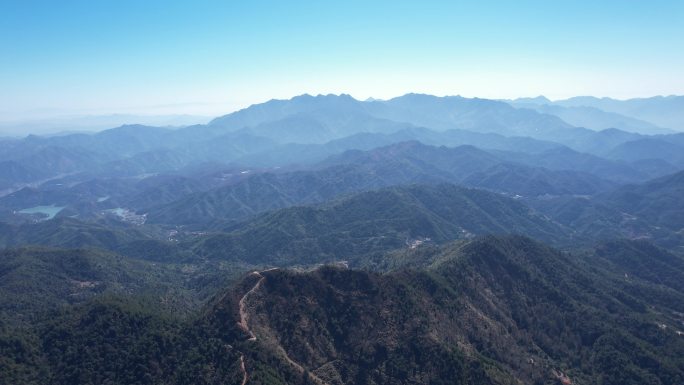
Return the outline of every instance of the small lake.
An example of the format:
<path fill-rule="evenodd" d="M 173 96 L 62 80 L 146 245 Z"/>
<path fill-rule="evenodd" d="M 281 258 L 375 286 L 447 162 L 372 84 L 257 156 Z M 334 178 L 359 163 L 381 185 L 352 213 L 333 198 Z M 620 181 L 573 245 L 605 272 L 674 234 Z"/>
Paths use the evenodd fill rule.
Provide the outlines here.
<path fill-rule="evenodd" d="M 37 206 L 20 210 L 17 212 L 24 214 L 43 214 L 48 216 L 44 219 L 48 220 L 54 218 L 61 210 L 65 208 L 65 206 L 48 205 L 50 206 Z"/>

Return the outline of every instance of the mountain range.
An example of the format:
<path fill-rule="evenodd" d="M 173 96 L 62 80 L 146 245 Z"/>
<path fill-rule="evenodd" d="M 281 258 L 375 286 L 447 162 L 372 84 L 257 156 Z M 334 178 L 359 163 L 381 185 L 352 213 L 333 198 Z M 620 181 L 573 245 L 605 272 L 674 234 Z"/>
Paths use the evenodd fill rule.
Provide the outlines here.
<path fill-rule="evenodd" d="M 508 150 L 550 148 L 552 144 L 543 144 L 532 140 L 541 140 L 567 146 L 577 151 L 630 162 L 658 159 L 680 167 L 682 139 L 675 134 L 650 136 L 622 131 L 614 127 L 601 131 L 573 126 L 554 115 L 523 108 L 516 108 L 503 101 L 410 94 L 385 101 L 358 101 L 347 95 L 304 95 L 288 100 L 275 100 L 253 106 L 213 120 L 206 125 L 194 125 L 179 129 L 173 129 L 134 125 L 108 130 L 95 134 L 75 134 L 52 137 L 29 136 L 23 139 L 7 139 L 0 141 L 1 154 L 0 161 L 7 162 L 0 177 L 3 189 L 15 189 L 22 185 L 77 172 L 92 172 L 103 174 L 137 175 L 141 173 L 172 171 L 177 168 L 204 162 L 241 163 L 270 151 L 280 155 L 269 162 L 271 166 L 283 166 L 309 160 L 300 158 L 302 148 L 317 160 L 341 150 L 358 148 L 360 142 L 384 141 L 385 145 L 397 141 L 416 139 L 435 144 L 447 141 L 450 145 L 471 144 Z M 619 146 L 631 146 L 642 150 L 637 152 L 614 149 Z M 351 139 L 358 134 L 366 135 L 361 138 Z"/>
<path fill-rule="evenodd" d="M 504 100 L 410 94 L 386 100 L 359 101 L 345 94 L 296 97 L 257 104 L 199 125 L 160 127 L 132 124 L 97 132 L 0 139 L 0 383 L 14 384 L 407 384 L 680 385 L 684 381 L 684 138 L 679 96 L 624 101 L 583 97 L 552 102 L 544 97 Z"/>

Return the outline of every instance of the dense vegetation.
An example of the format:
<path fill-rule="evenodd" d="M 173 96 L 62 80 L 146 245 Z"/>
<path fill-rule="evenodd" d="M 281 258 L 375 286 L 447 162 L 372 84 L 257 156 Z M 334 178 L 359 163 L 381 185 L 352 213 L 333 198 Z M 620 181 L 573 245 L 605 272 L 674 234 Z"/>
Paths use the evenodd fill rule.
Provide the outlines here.
<path fill-rule="evenodd" d="M 194 244 L 194 252 L 201 257 L 227 259 L 282 266 L 286 265 L 349 260 L 352 264 L 370 254 L 405 247 L 416 241 L 441 242 L 491 233 L 507 233 L 514 227 L 516 232 L 552 241 L 568 241 L 568 231 L 534 212 L 520 203 L 497 194 L 447 185 L 392 188 L 357 194 L 320 206 L 287 208 L 257 217 L 230 233 L 210 236 Z"/>
<path fill-rule="evenodd" d="M 252 383 L 301 383 L 321 381 L 331 384 L 380 383 L 475 383 L 512 384 L 519 380 L 528 383 L 551 383 L 566 375 L 575 383 L 628 384 L 677 384 L 684 380 L 684 339 L 680 334 L 684 311 L 684 259 L 640 242 L 608 242 L 580 255 L 560 252 L 523 237 L 488 237 L 422 250 L 405 250 L 403 260 L 413 264 L 408 270 L 400 264 L 384 274 L 328 267 L 307 271 L 270 270 L 261 273 L 262 279 L 250 274 L 232 288 L 220 293 L 189 317 L 178 317 L 153 297 L 126 298 L 108 295 L 97 297 L 73 307 L 56 310 L 51 316 L 24 328 L 10 330 L 7 323 L 2 327 L 2 380 L 13 383 L 236 383 L 242 381 L 241 359 Z M 252 342 L 240 327 L 239 301 L 262 280 L 245 301 L 251 331 L 258 339 Z M 644 263 L 652 255 L 658 255 L 656 264 Z"/>

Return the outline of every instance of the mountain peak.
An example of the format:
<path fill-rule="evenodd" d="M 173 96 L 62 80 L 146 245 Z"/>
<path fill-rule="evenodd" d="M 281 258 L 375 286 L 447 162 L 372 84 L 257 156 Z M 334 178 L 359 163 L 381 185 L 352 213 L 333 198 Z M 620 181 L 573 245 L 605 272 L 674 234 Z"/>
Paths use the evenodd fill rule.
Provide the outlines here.
<path fill-rule="evenodd" d="M 519 98 L 512 100 L 516 103 L 538 104 L 551 104 L 552 102 L 551 100 L 546 97 L 542 95 L 538 95 L 540 96 L 532 97 L 525 97 Z"/>

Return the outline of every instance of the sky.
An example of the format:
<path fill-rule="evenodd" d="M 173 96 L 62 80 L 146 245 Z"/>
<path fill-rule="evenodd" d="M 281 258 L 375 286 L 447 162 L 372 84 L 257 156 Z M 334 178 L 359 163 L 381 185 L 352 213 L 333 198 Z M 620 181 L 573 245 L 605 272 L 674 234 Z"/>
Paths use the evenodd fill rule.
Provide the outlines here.
<path fill-rule="evenodd" d="M 25 119 L 64 114 L 181 114 L 218 115 L 274 98 L 287 98 L 300 94 L 348 93 L 357 98 L 389 98 L 410 92 L 490 98 L 509 98 L 544 95 L 555 100 L 579 95 L 608 96 L 622 99 L 684 93 L 684 1 L 680 0 L 468 1 L 210 1 L 136 0 L 61 1 L 0 0 L 0 120 Z"/>

